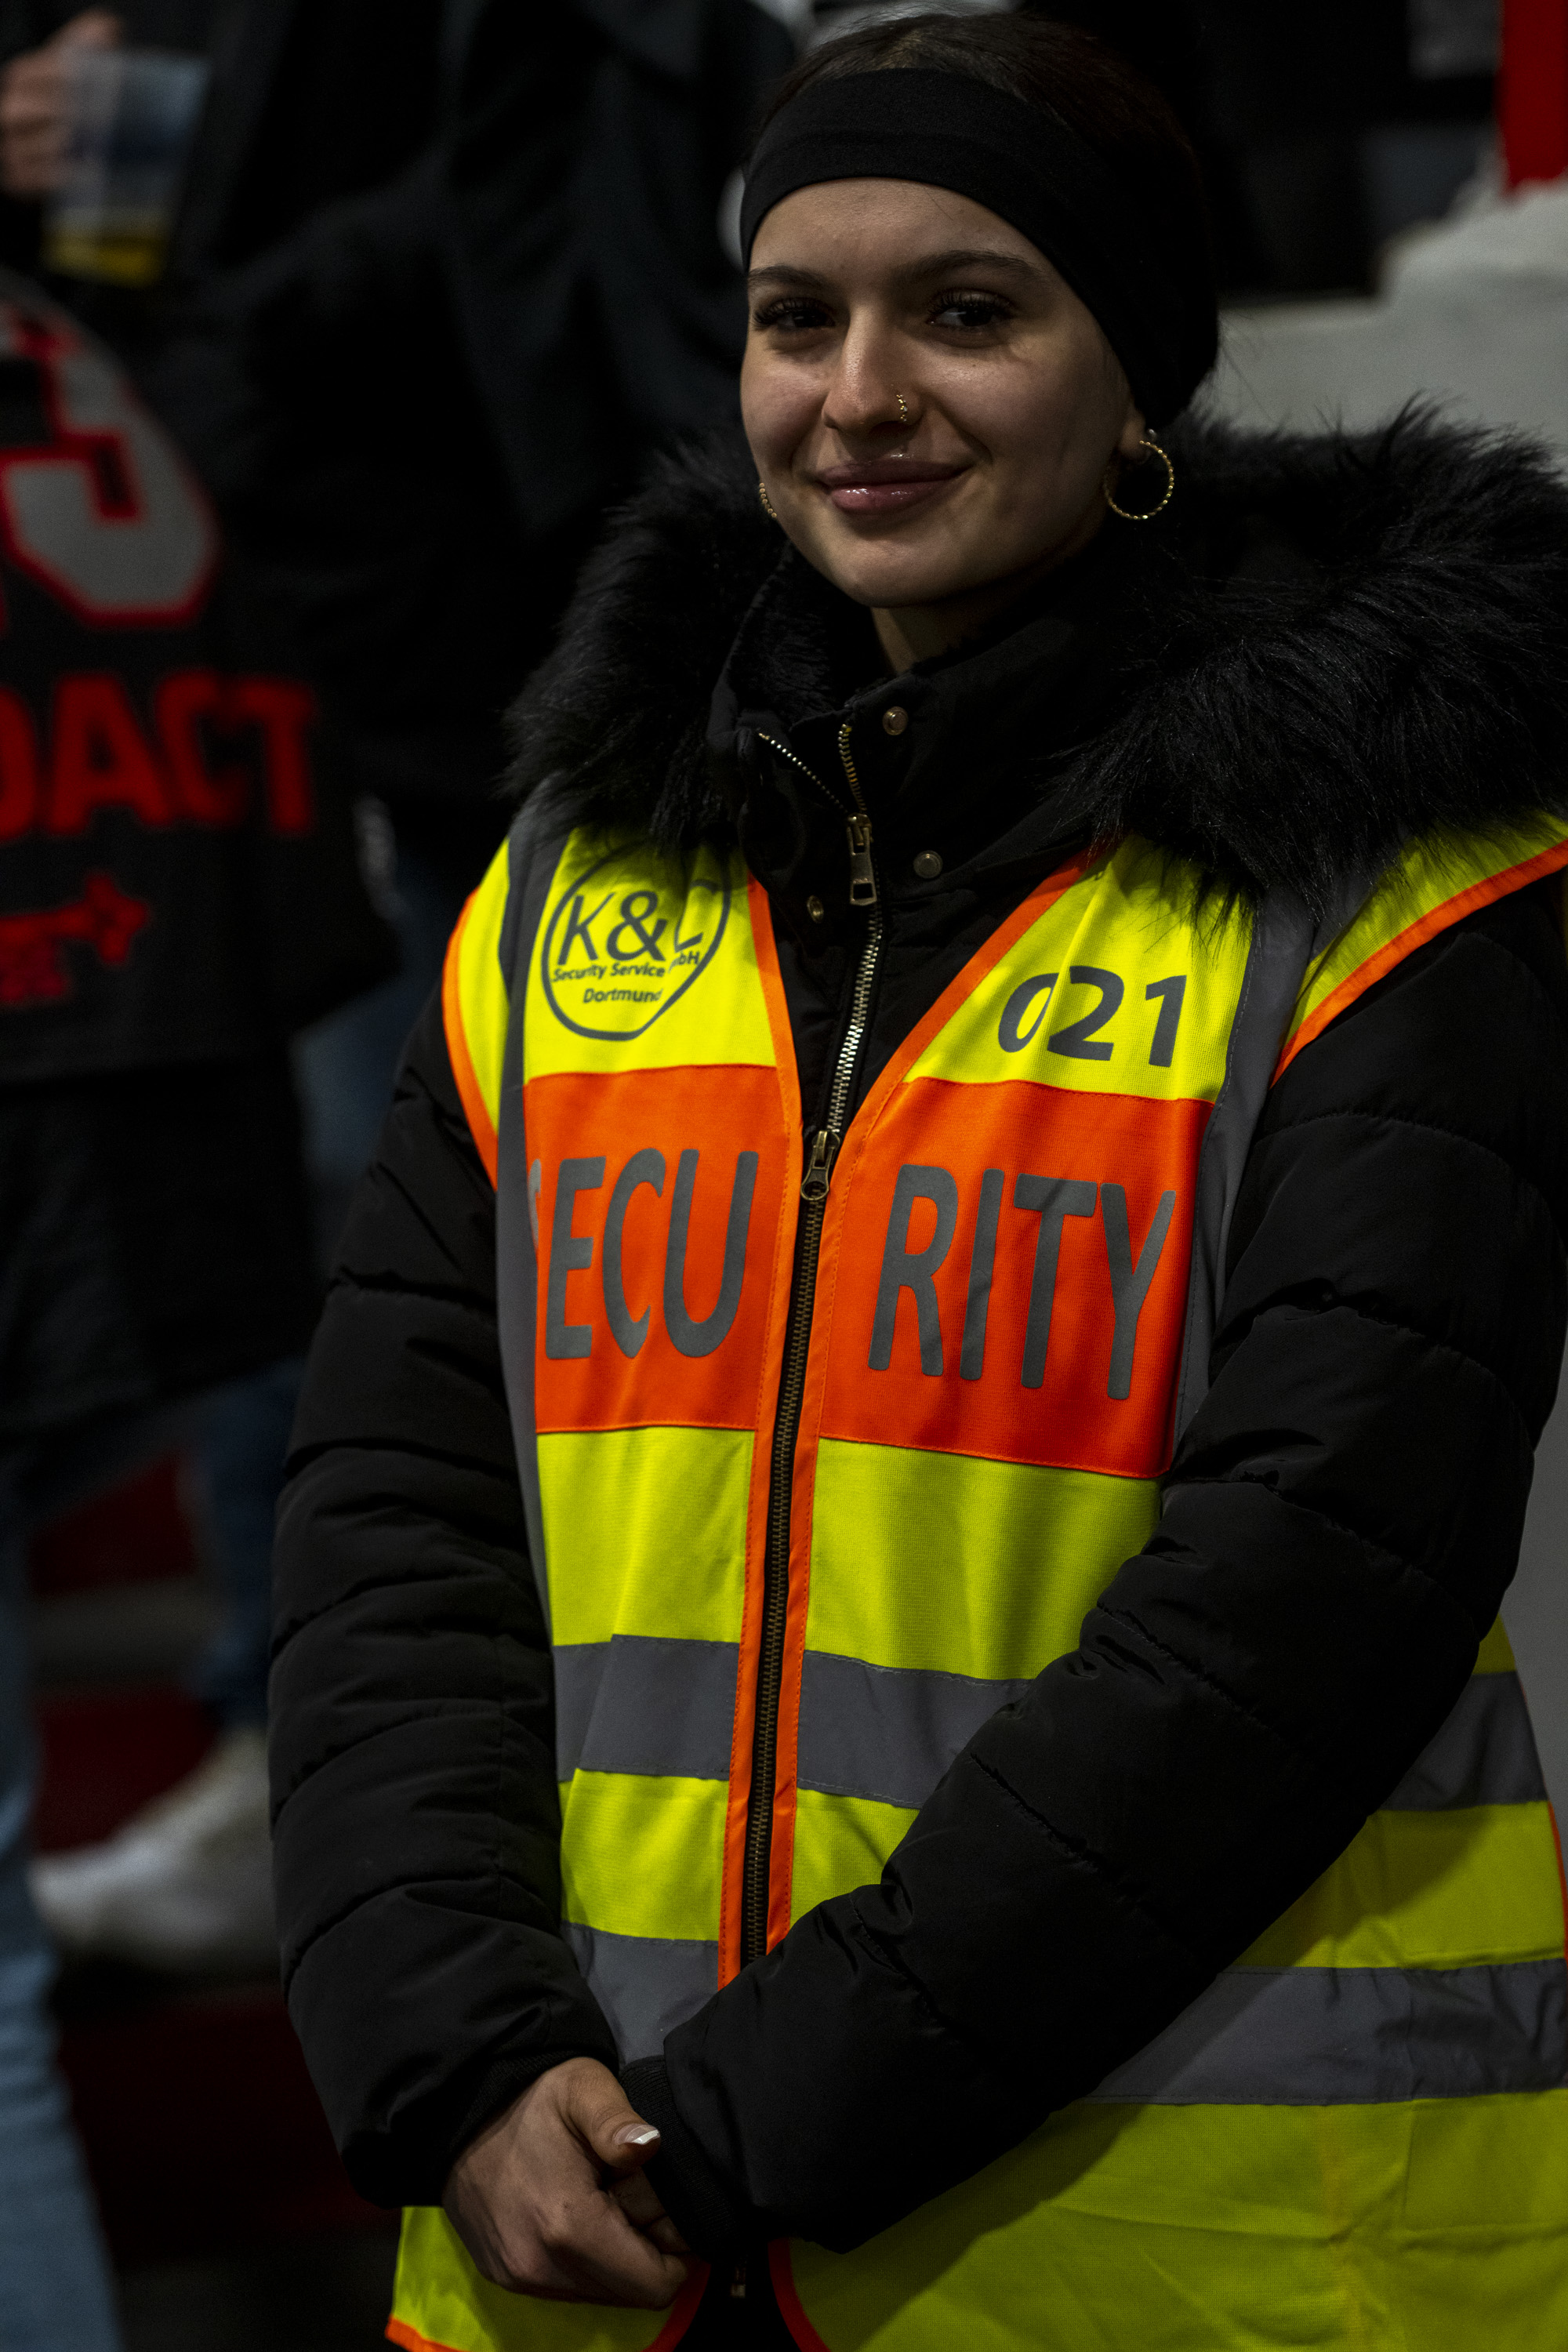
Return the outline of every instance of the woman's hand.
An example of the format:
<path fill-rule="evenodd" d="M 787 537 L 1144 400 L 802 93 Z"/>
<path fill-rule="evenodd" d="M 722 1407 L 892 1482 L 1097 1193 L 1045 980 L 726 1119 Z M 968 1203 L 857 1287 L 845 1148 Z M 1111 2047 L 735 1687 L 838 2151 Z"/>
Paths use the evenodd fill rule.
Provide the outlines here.
<path fill-rule="evenodd" d="M 68 63 L 72 49 L 117 47 L 122 38 L 120 19 L 102 7 L 91 7 L 75 16 L 44 44 L 14 58 L 0 76 L 0 188 L 15 198 L 37 198 L 49 194 L 58 184 L 66 151 L 69 106 Z"/>
<path fill-rule="evenodd" d="M 641 2169 L 658 2146 L 658 2134 L 630 2108 L 615 2075 L 595 2061 L 582 2057 L 553 2067 L 479 2134 L 452 2168 L 443 2206 L 482 2275 L 509 2291 L 548 2298 L 658 2308 L 668 2304 L 687 2280 L 687 2249 Z"/>

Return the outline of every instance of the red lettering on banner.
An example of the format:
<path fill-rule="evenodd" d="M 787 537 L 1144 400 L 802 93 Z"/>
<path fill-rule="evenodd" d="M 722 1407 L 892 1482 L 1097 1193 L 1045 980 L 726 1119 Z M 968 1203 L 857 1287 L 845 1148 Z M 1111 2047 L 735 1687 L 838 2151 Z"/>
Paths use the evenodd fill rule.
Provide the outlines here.
<path fill-rule="evenodd" d="M 233 682 L 231 710 L 236 720 L 251 719 L 262 730 L 265 750 L 268 824 L 275 834 L 295 835 L 310 832 L 315 821 L 314 792 L 307 737 L 319 714 L 316 699 L 310 688 L 296 679 L 245 677 Z"/>
<path fill-rule="evenodd" d="M 0 538 L 11 561 L 77 615 L 93 627 L 166 625 L 194 617 L 207 594 L 218 557 L 218 530 L 205 497 L 168 437 L 141 407 L 114 362 L 58 320 L 43 320 L 7 301 L 0 310 L 13 352 L 32 360 L 50 431 L 43 445 L 0 449 Z"/>
<path fill-rule="evenodd" d="M 138 932 L 153 919 L 149 904 L 122 892 L 110 874 L 97 870 L 87 877 L 80 898 L 58 907 L 0 917 L 0 1008 L 14 1010 L 69 999 L 76 990 L 65 950 L 72 942 L 93 950 L 106 968 L 123 966 Z"/>
<path fill-rule="evenodd" d="M 159 682 L 154 699 L 157 731 L 183 812 L 200 824 L 232 827 L 243 820 L 249 796 L 249 781 L 244 768 L 232 762 L 216 769 L 208 768 L 202 722 L 232 732 L 234 685 L 209 669 L 176 673 Z"/>
<path fill-rule="evenodd" d="M 31 709 L 14 689 L 0 688 L 0 841 L 14 840 L 29 831 L 37 823 L 42 795 L 40 759 L 36 727 Z"/>
<path fill-rule="evenodd" d="M 1188 1281 L 1196 1164 L 1210 1107 L 1015 1083 L 985 1085 L 921 1079 L 899 1087 L 868 1141 L 841 1205 L 822 1435 L 1147 1477 L 1166 1466 Z"/>
<path fill-rule="evenodd" d="M 315 824 L 315 797 L 307 736 L 318 710 L 310 688 L 289 679 L 233 677 L 205 669 L 175 672 L 160 680 L 152 697 L 155 740 L 144 730 L 121 677 L 110 672 L 69 675 L 56 680 L 47 786 L 35 719 L 26 701 L 11 688 L 0 688 L 0 842 L 19 838 L 41 824 L 55 835 L 84 835 L 100 810 L 124 809 L 144 824 L 160 828 L 183 822 L 229 829 L 244 823 L 252 801 L 252 772 L 245 758 L 218 756 L 226 740 L 235 752 L 243 736 L 254 745 L 270 831 L 289 838 L 310 833 Z"/>
<path fill-rule="evenodd" d="M 176 815 L 170 786 L 160 761 L 145 738 L 121 677 L 111 673 L 70 676 L 57 682 L 52 732 L 52 768 L 47 820 L 49 831 L 64 835 L 85 833 L 98 807 L 125 807 L 147 826 L 165 826 Z"/>
<path fill-rule="evenodd" d="M 768 1067 L 686 1067 L 605 1076 L 563 1076 L 531 1080 L 524 1094 L 529 1157 L 540 1162 L 535 1411 L 541 1431 L 598 1429 L 650 1424 L 750 1428 L 756 1423 L 786 1154 L 777 1074 Z"/>

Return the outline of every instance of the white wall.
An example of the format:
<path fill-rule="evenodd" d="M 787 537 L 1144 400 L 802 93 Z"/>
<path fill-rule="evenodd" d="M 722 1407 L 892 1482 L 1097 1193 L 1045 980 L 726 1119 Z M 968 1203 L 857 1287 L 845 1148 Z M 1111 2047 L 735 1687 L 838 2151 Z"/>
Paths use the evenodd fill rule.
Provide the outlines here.
<path fill-rule="evenodd" d="M 1376 425 L 1414 396 L 1437 400 L 1453 415 L 1538 433 L 1568 457 L 1568 182 L 1476 211 L 1464 219 L 1410 233 L 1389 256 L 1379 297 L 1237 311 L 1228 318 L 1212 399 L 1220 411 L 1242 423 L 1310 427 L 1333 418 L 1356 427 Z"/>

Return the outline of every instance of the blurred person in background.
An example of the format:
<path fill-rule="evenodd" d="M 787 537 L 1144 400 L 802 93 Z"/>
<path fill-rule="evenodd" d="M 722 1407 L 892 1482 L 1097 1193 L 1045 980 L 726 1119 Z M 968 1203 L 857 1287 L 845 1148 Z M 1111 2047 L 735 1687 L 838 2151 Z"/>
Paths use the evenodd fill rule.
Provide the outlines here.
<path fill-rule="evenodd" d="M 12 0 L 34 43 L 0 89 L 0 175 L 18 196 L 44 194 L 59 147 L 60 45 L 120 38 L 202 48 L 212 68 L 163 281 L 146 291 L 92 289 L 93 313 L 204 473 L 233 536 L 295 610 L 313 680 L 338 725 L 384 876 L 404 954 L 401 978 L 304 1041 L 300 1061 L 323 1237 L 330 1244 L 386 1105 L 396 1059 L 456 916 L 505 825 L 492 792 L 505 760 L 502 713 L 552 638 L 572 576 L 606 504 L 629 490 L 651 451 L 730 415 L 745 312 L 740 276 L 721 240 L 718 206 L 765 89 L 795 54 L 784 26 L 752 0 L 686 0 L 652 13 L 628 0 L 531 7 L 421 0 L 239 0 L 204 29 L 203 0 L 130 0 L 118 23 Z"/>
<path fill-rule="evenodd" d="M 198 1679 L 218 1732 L 211 1759 L 192 1781 L 105 1850 L 37 1865 L 35 1892 L 62 1943 L 163 1967 L 265 1966 L 272 1950 L 260 1780 L 271 1528 L 256 1525 L 253 1405 L 234 1428 L 237 1394 L 268 1398 L 272 1487 L 319 1297 L 288 1037 L 387 970 L 391 943 L 363 891 L 351 818 L 284 621 L 226 559 L 205 494 L 109 353 L 36 289 L 8 272 L 0 282 L 0 2340 L 10 2352 L 108 2352 L 115 2328 L 52 2051 L 46 1997 L 53 1964 L 27 1880 L 31 1764 L 24 1561 L 28 1531 L 182 1441 L 194 1441 L 206 1469 L 214 1548 L 228 1605 Z"/>
<path fill-rule="evenodd" d="M 0 38 L 27 21 L 34 37 L 0 82 L 0 174 L 14 198 L 10 236 L 37 251 L 37 206 L 58 172 L 70 51 L 129 42 L 205 48 L 213 70 L 165 275 L 145 287 L 79 282 L 74 289 L 204 475 L 250 575 L 292 614 L 399 940 L 403 970 L 297 1043 L 318 1245 L 329 1252 L 389 1098 L 397 1057 L 457 914 L 505 825 L 492 790 L 505 756 L 500 716 L 548 641 L 603 504 L 629 487 L 650 450 L 732 412 L 744 294 L 719 239 L 718 200 L 765 86 L 793 54 L 782 28 L 746 0 L 695 0 L 648 25 L 638 9 L 448 12 L 426 0 L 237 6 L 213 26 L 201 8 L 133 0 L 123 11 L 0 16 Z M 215 1787 L 215 1764 L 106 1844 L 38 1864 L 37 1895 L 65 1948 L 199 1969 L 267 1960 L 270 1930 L 256 1775 L 264 1699 L 271 1519 L 291 1403 L 290 1374 L 268 1370 L 232 1383 L 191 1432 L 229 1582 L 225 1633 L 204 1667 L 203 1691 L 247 1727 Z M 522 369 L 530 398 L 509 402 L 491 361 L 499 351 Z M 645 224 L 632 265 L 616 222 Z M 445 87 L 449 145 L 436 137 Z M 657 371 L 633 360 L 658 341 Z"/>
<path fill-rule="evenodd" d="M 1258 6 L 1256 0 L 1204 0 L 1201 15 L 1207 99 L 1226 163 L 1223 254 L 1226 288 L 1234 293 L 1277 297 L 1367 289 L 1382 245 L 1415 221 L 1442 216 L 1457 194 L 1484 168 L 1492 147 L 1492 100 L 1499 49 L 1500 0 L 1320 0 L 1312 9 Z"/>
<path fill-rule="evenodd" d="M 314 685 L 331 708 L 369 862 L 417 989 L 395 978 L 298 1047 L 320 1241 L 329 1244 L 389 1090 L 397 1048 L 456 907 L 483 864 L 497 827 L 481 804 L 501 755 L 480 714 L 511 689 L 493 676 L 509 598 L 487 553 L 505 512 L 504 486 L 483 477 L 481 420 L 442 412 L 441 393 L 462 381 L 454 331 L 431 312 L 395 375 L 394 436 L 378 442 L 372 419 L 387 405 L 384 383 L 356 374 L 344 411 L 338 352 L 328 338 L 289 386 L 309 422 L 279 411 L 267 379 L 265 327 L 249 335 L 245 319 L 289 272 L 298 241 L 343 205 L 402 216 L 401 179 L 435 140 L 438 100 L 440 0 L 268 0 L 216 10 L 208 0 L 128 0 L 124 9 L 70 14 L 45 0 L 15 0 L 0 37 L 23 45 L 0 80 L 0 236 L 15 260 L 47 260 L 47 203 L 58 184 L 69 123 L 71 61 L 83 47 L 181 49 L 205 60 L 209 83 L 188 151 L 164 262 L 141 283 L 118 280 L 116 257 L 87 258 L 49 281 L 110 341 L 205 481 L 236 544 L 249 515 L 262 521 L 251 567 L 271 569 L 273 593 L 291 602 Z M 413 601 L 440 632 L 450 705 L 414 707 L 405 684 L 408 643 L 388 641 L 389 618 Z M 469 497 L 451 479 L 425 497 L 412 428 L 479 478 Z M 391 816 L 412 774 L 426 821 L 416 841 Z M 392 309 L 417 308 L 426 291 L 394 282 Z M 325 618 L 313 586 L 323 563 L 332 575 Z M 437 576 L 458 584 L 448 599 L 436 593 Z"/>
<path fill-rule="evenodd" d="M 1013 16 L 928 18 L 826 47 L 787 88 L 752 156 L 741 230 L 754 272 L 744 425 L 668 462 L 609 536 L 518 717 L 518 824 L 457 932 L 344 1244 L 308 1381 L 280 1522 L 272 1731 L 279 1895 L 290 2011 L 351 2172 L 369 2196 L 408 2204 L 392 2335 L 405 2347 L 861 2346 L 1534 2347 L 1568 2333 L 1563 1903 L 1550 1809 L 1499 1612 L 1563 1355 L 1567 1202 L 1568 500 L 1544 453 L 1406 416 L 1376 435 L 1248 437 L 1184 416 L 1218 342 L 1206 224 L 1190 149 L 1150 88 L 1095 44 Z"/>
<path fill-rule="evenodd" d="M 254 9 L 242 26 L 205 0 L 127 0 L 124 7 L 75 12 L 45 0 L 14 0 L 0 12 L 0 251 L 37 269 L 48 259 L 47 201 L 58 185 L 69 132 L 72 65 L 81 54 L 153 48 L 198 57 L 217 72 L 224 120 L 186 193 L 201 197 L 206 226 L 170 268 L 105 245 L 47 280 L 111 345 L 217 499 L 244 454 L 247 403 L 232 334 L 204 298 L 217 270 L 279 240 L 325 200 L 387 176 L 428 140 L 434 121 L 435 0 L 412 0 L 398 17 L 349 6 Z M 189 1450 L 222 1601 L 221 1621 L 194 1678 L 222 1734 L 213 1756 L 188 1780 L 105 1843 L 41 1860 L 33 1872 L 36 1898 L 62 1949 L 74 1957 L 108 1956 L 169 1971 L 268 1970 L 275 1965 L 262 1762 L 269 1624 L 272 1524 L 309 1317 L 292 1316 L 293 1337 L 279 1360 L 247 1339 L 245 1302 L 212 1286 L 206 1255 L 194 1261 L 195 1299 L 215 1347 L 232 1314 L 237 1349 L 249 1368 L 224 1380 L 164 1433 Z M 245 595 L 228 594 L 222 617 L 230 667 L 266 669 L 276 654 L 280 593 L 248 565 Z M 290 1015 L 289 1031 L 321 1028 L 318 1016 L 350 997 L 397 995 L 384 941 L 355 987 L 333 986 Z M 317 1132 L 329 1141 L 342 1117 L 331 1089 L 342 1070 L 308 1067 Z M 347 1178 L 312 1171 L 311 1221 L 318 1241 L 333 1224 Z M 358 839 L 386 908 L 384 827 L 362 805 Z M 332 782 L 338 826 L 348 796 L 361 796 L 340 729 Z M 365 104 L 331 106 L 322 79 L 341 91 L 351 71 Z M 300 620 L 286 623 L 300 691 Z M 338 913 L 300 904 L 301 922 Z M 250 46 L 237 57 L 236 36 L 248 26 Z"/>
<path fill-rule="evenodd" d="M 752 0 L 688 0 L 652 12 L 627 0 L 524 7 L 490 0 L 442 13 L 439 137 L 396 181 L 320 210 L 235 278 L 232 298 L 260 428 L 232 506 L 237 530 L 300 611 L 321 688 L 354 748 L 357 783 L 389 814 L 405 967 L 398 986 L 310 1044 L 337 1109 L 331 1154 L 340 1210 L 368 1157 L 407 1028 L 432 984 L 453 919 L 505 827 L 494 786 L 506 761 L 502 713 L 551 643 L 573 578 L 606 506 L 630 490 L 651 452 L 734 413 L 733 364 L 744 334 L 744 290 L 720 234 L 720 202 L 765 89 L 794 56 L 786 31 Z M 344 110 L 360 102 L 345 55 L 335 101 Z"/>

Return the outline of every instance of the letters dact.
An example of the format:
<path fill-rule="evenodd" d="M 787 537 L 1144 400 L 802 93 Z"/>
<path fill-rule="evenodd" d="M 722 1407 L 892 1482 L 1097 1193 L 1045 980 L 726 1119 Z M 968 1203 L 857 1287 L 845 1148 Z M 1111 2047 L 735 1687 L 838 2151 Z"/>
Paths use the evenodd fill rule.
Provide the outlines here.
<path fill-rule="evenodd" d="M 101 813 L 121 812 L 145 828 L 186 824 L 226 830 L 242 824 L 254 808 L 274 835 L 308 835 L 316 820 L 309 739 L 318 710 L 309 688 L 287 677 L 228 677 L 201 668 L 174 672 L 161 679 L 153 698 L 152 729 L 145 727 L 121 678 L 114 672 L 68 674 L 56 681 L 47 757 L 33 711 L 15 689 L 0 687 L 0 842 L 38 831 L 67 837 L 86 834 Z"/>

